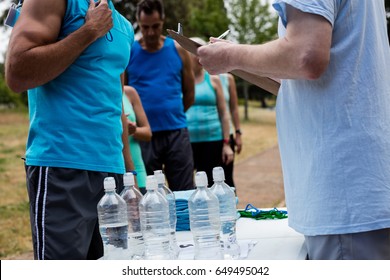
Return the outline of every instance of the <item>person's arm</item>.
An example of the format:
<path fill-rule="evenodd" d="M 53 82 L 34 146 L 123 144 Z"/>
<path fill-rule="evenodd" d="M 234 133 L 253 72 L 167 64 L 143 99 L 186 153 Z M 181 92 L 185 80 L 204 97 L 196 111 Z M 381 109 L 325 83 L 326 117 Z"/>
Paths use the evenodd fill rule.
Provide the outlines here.
<path fill-rule="evenodd" d="M 150 126 L 146 115 L 142 105 L 141 101 L 137 92 L 133 87 L 129 86 L 125 86 L 124 89 L 125 89 L 125 93 L 130 101 L 133 107 L 135 115 L 136 115 L 136 122 L 134 125 L 135 128 L 133 132 L 132 131 L 132 136 L 136 139 L 140 141 L 150 141 L 152 136 L 152 134 Z"/>
<path fill-rule="evenodd" d="M 186 112 L 194 102 L 195 90 L 195 81 L 194 74 L 192 70 L 191 62 L 191 58 L 188 52 L 184 49 L 175 41 L 175 45 L 181 58 L 183 64 L 182 77 L 182 85 L 183 99 L 184 111 Z"/>
<path fill-rule="evenodd" d="M 128 136 L 128 125 L 127 121 L 128 121 L 127 117 L 125 114 L 123 104 L 122 102 L 122 112 L 121 116 L 122 126 L 122 136 L 123 148 L 122 152 L 124 158 L 126 171 L 131 171 L 135 170 L 134 162 L 133 162 L 129 145 Z M 122 87 L 122 91 L 124 95 L 124 74 L 122 74 L 121 77 Z"/>
<path fill-rule="evenodd" d="M 229 103 L 229 107 L 233 125 L 236 131 L 241 131 L 239 115 L 238 102 L 237 92 L 235 80 L 233 75 L 228 73 L 229 89 L 229 97 L 230 95 Z M 240 154 L 242 147 L 242 142 L 241 133 L 237 133 L 235 132 L 235 141 L 237 154 Z"/>
<path fill-rule="evenodd" d="M 230 134 L 229 119 L 228 112 L 226 108 L 222 85 L 219 76 L 215 76 L 211 75 L 211 82 L 216 92 L 217 106 L 219 117 L 221 123 L 224 141 L 223 145 L 222 156 L 222 160 L 225 164 L 229 164 L 233 159 L 234 154 L 230 146 L 229 141 Z"/>
<path fill-rule="evenodd" d="M 85 24 L 62 40 L 57 41 L 66 8 L 66 1 L 31 0 L 24 2 L 20 15 L 12 31 L 8 48 L 5 65 L 5 75 L 8 86 L 15 92 L 22 92 L 28 89 L 42 85 L 52 80 L 58 76 L 70 66 L 90 44 L 108 32 L 113 25 L 112 20 L 112 13 L 107 4 L 107 0 L 101 0 L 100 4 L 95 7 L 94 1 L 90 0 L 90 5 L 85 18 Z"/>
<path fill-rule="evenodd" d="M 248 45 L 236 44 L 225 42 L 218 42 L 214 37 L 210 40 L 214 43 L 203 46 L 198 49 L 198 55 L 201 63 L 206 70 L 213 74 L 223 73 L 238 69 L 261 76 L 272 77 L 283 79 L 318 79 L 326 69 L 328 65 L 330 57 L 330 51 L 332 36 L 332 27 L 331 23 L 321 16 L 300 11 L 287 5 L 287 13 L 288 23 L 285 36 L 276 40 L 260 45 Z"/>

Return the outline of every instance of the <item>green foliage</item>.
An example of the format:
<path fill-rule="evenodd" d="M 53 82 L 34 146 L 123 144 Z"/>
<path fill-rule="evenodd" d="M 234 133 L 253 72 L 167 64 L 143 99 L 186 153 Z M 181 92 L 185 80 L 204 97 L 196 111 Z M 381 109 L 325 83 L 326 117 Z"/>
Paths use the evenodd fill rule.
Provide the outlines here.
<path fill-rule="evenodd" d="M 230 22 L 226 15 L 226 11 L 223 0 L 163 0 L 165 13 L 164 34 L 166 34 L 165 30 L 170 29 L 177 30 L 178 23 L 182 24 L 186 36 L 197 36 L 207 38 L 211 36 L 216 36 L 225 31 L 228 27 Z M 136 22 L 136 6 L 139 0 L 113 0 L 117 10 L 131 22 L 136 32 L 139 30 Z"/>
<path fill-rule="evenodd" d="M 177 30 L 178 22 L 182 23 L 185 27 L 189 25 L 189 17 L 190 11 L 189 6 L 190 8 L 191 1 L 185 0 L 163 0 L 166 19 L 164 25 L 164 34 L 166 29 L 170 29 Z M 117 10 L 123 15 L 132 23 L 136 33 L 138 31 L 138 27 L 136 21 L 136 7 L 139 0 L 113 0 L 114 3 Z"/>
<path fill-rule="evenodd" d="M 271 14 L 269 2 L 258 0 L 227 0 L 226 3 L 229 8 L 228 10 L 234 31 L 236 39 L 239 43 L 254 44 L 262 43 L 276 38 L 277 34 L 277 15 L 272 13 Z"/>
<path fill-rule="evenodd" d="M 27 105 L 27 93 L 17 94 L 10 90 L 8 86 L 6 84 L 4 77 L 4 65 L 0 63 L 0 107 L 3 106 L 10 108 L 19 107 L 23 107 Z"/>
<path fill-rule="evenodd" d="M 227 12 L 223 0 L 205 0 L 201 1 L 196 1 L 191 7 L 191 13 L 189 19 L 189 31 L 185 29 L 185 34 L 188 36 L 193 36 L 202 37 L 207 40 L 211 36 L 218 36 L 229 28 L 230 22 L 229 18 L 227 16 Z"/>
<path fill-rule="evenodd" d="M 165 0 L 164 3 L 165 15 L 166 15 L 164 27 L 164 34 L 166 29 L 170 29 L 177 30 L 178 25 L 179 21 L 183 26 L 186 34 L 188 33 L 189 20 L 190 8 L 191 1 L 187 0 Z"/>

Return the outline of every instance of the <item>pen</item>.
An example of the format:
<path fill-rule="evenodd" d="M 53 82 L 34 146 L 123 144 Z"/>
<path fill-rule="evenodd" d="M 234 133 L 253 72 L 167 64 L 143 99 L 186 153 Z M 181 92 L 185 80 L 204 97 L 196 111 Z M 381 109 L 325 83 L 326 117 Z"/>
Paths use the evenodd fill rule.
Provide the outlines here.
<path fill-rule="evenodd" d="M 230 30 L 228 28 L 228 30 L 221 34 L 217 39 L 223 39 L 224 38 L 229 34 Z"/>
<path fill-rule="evenodd" d="M 177 33 L 181 35 L 183 35 L 183 29 L 181 23 L 178 23 L 178 29 Z"/>

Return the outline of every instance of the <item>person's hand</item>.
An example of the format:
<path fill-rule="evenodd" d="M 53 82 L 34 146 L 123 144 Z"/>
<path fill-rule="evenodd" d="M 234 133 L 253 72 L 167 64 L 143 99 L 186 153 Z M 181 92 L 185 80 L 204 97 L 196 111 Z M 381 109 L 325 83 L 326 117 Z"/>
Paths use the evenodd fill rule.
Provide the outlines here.
<path fill-rule="evenodd" d="M 209 73 L 213 75 L 230 72 L 232 70 L 229 65 L 229 62 L 227 58 L 228 48 L 233 44 L 229 41 L 228 41 L 211 37 L 210 40 L 210 44 L 204 46 L 198 47 L 197 54 L 199 62 Z"/>
<path fill-rule="evenodd" d="M 127 121 L 128 132 L 129 136 L 134 135 L 137 129 L 137 126 L 135 122 L 132 122 L 128 120 Z"/>
<path fill-rule="evenodd" d="M 96 39 L 101 37 L 105 35 L 113 26 L 112 12 L 108 5 L 107 0 L 102 0 L 96 3 L 92 0 L 89 0 L 90 2 L 89 8 L 86 15 L 85 20 L 85 24 L 89 26 L 90 30 L 95 34 Z"/>
<path fill-rule="evenodd" d="M 231 149 L 230 145 L 224 144 L 223 145 L 222 156 L 222 160 L 225 165 L 227 165 L 232 162 L 234 158 L 234 154 L 232 149 Z"/>

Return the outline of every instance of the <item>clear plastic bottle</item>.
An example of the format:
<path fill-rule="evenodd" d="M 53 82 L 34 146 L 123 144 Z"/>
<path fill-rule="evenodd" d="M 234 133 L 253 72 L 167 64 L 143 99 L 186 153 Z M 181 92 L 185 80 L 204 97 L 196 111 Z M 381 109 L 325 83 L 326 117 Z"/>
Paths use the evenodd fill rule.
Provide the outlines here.
<path fill-rule="evenodd" d="M 126 202 L 115 192 L 116 184 L 113 177 L 107 177 L 104 181 L 104 186 L 105 194 L 98 203 L 97 208 L 100 234 L 102 238 L 104 249 L 104 255 L 103 259 L 127 259 L 128 257 L 127 251 L 128 245 L 127 239 L 128 231 L 127 211 Z"/>
<path fill-rule="evenodd" d="M 128 231 L 128 247 L 129 259 L 142 259 L 144 256 L 144 242 L 141 228 L 140 219 L 139 204 L 143 196 L 135 186 L 135 181 L 133 173 L 129 172 L 124 174 L 123 179 L 124 187 L 120 195 L 123 198 L 127 205 Z"/>
<path fill-rule="evenodd" d="M 169 213 L 169 207 L 167 199 L 158 191 L 157 181 L 153 175 L 148 175 L 146 181 L 146 193 L 141 200 L 139 205 L 141 221 L 141 227 L 145 243 L 145 258 L 151 260 L 162 260 L 175 259 L 170 249 L 170 236 Z"/>
<path fill-rule="evenodd" d="M 220 227 L 219 204 L 218 199 L 215 195 L 211 193 L 207 186 L 208 185 L 206 172 L 201 171 L 196 173 L 195 180 L 197 189 L 194 192 L 189 198 L 188 202 L 190 221 L 190 227 L 193 237 L 195 248 L 194 259 L 198 260 L 213 259 L 223 259 L 222 250 L 220 243 Z"/>
<path fill-rule="evenodd" d="M 177 258 L 179 254 L 179 249 L 176 238 L 176 222 L 177 224 L 176 207 L 175 196 L 173 192 L 166 186 L 165 181 L 165 176 L 162 170 L 156 170 L 155 172 L 154 170 L 154 175 L 157 181 L 158 185 L 158 189 L 161 194 L 167 199 L 169 206 L 170 231 L 170 248 L 175 258 Z"/>
<path fill-rule="evenodd" d="M 223 251 L 224 259 L 239 259 L 240 255 L 240 248 L 237 242 L 236 235 L 236 221 L 237 217 L 236 200 L 235 194 L 233 190 L 225 182 L 225 176 L 224 171 L 222 167 L 213 167 L 213 177 L 214 183 L 210 189 L 211 192 L 218 198 L 219 202 L 220 209 L 221 231 L 221 244 Z"/>

